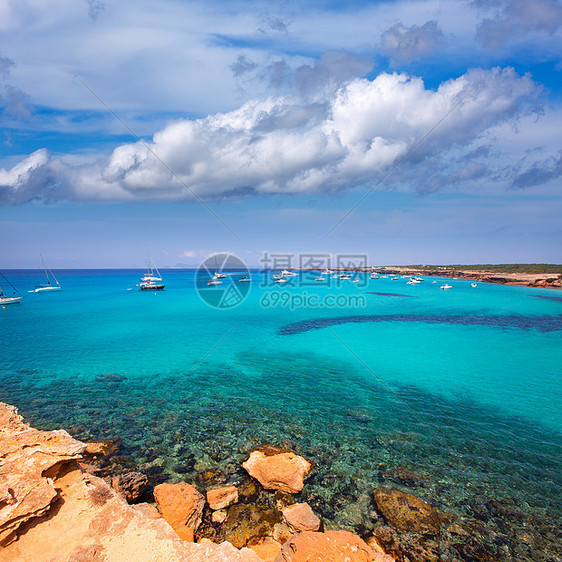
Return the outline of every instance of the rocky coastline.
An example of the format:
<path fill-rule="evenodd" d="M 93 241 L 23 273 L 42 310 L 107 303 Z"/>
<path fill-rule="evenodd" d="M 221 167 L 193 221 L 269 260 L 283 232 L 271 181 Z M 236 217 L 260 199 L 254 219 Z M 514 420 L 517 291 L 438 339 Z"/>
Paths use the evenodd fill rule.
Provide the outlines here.
<path fill-rule="evenodd" d="M 517 286 L 521 286 L 541 288 L 549 288 L 562 289 L 562 275 L 545 273 L 499 273 L 466 269 L 444 268 L 430 269 L 406 267 L 380 267 L 374 269 L 379 273 L 385 275 L 405 275 L 437 277 L 443 277 L 455 279 L 463 279 L 472 280 L 483 283 L 492 283 Z"/>
<path fill-rule="evenodd" d="M 201 471 L 192 481 L 162 482 L 146 474 L 118 464 L 120 441 L 116 439 L 84 443 L 72 438 L 65 430 L 41 431 L 28 426 L 13 406 L 0 403 L 0 560 L 32 560 L 115 561 L 119 560 L 242 561 L 341 561 L 410 562 L 439 560 L 491 562 L 502 558 L 481 540 L 486 531 L 477 513 L 471 520 L 461 520 L 444 506 L 422 496 L 426 477 L 404 468 L 390 469 L 380 476 L 381 486 L 370 490 L 372 526 L 356 533 L 326 528 L 313 500 L 303 501 L 302 493 L 318 468 L 314 462 L 284 446 L 261 445 L 249 452 L 245 461 L 229 475 L 219 469 Z M 526 516 L 511 506 L 490 499 L 489 510 L 509 525 L 521 525 Z M 411 486 L 420 491 L 415 494 L 405 491 Z"/>

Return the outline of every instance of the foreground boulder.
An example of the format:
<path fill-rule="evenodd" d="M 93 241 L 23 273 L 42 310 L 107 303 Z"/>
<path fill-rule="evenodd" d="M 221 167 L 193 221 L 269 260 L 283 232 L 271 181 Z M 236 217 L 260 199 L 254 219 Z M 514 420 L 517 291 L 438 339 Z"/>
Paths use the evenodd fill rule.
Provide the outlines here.
<path fill-rule="evenodd" d="M 440 531 L 440 527 L 441 521 L 438 512 L 430 505 L 417 497 L 395 489 L 377 488 L 373 493 L 377 509 L 383 516 L 390 526 L 399 531 L 404 532 L 411 532 L 429 535 L 438 535 Z"/>
<path fill-rule="evenodd" d="M 308 562 L 315 561 L 346 562 L 373 562 L 377 561 L 375 554 L 369 546 L 358 536 L 345 531 L 330 531 L 323 533 L 306 531 L 294 536 L 282 546 L 281 551 L 274 562 Z"/>
<path fill-rule="evenodd" d="M 293 532 L 312 531 L 316 531 L 320 529 L 321 521 L 313 512 L 310 506 L 306 503 L 298 503 L 285 507 L 282 511 L 285 520 Z"/>
<path fill-rule="evenodd" d="M 154 497 L 157 503 L 157 507 L 163 518 L 167 521 L 182 540 L 194 542 L 194 534 L 201 522 L 205 500 L 202 494 L 197 491 L 194 486 L 185 482 L 176 484 L 163 484 L 159 485 L 154 488 Z"/>
<path fill-rule="evenodd" d="M 251 476 L 257 479 L 265 489 L 273 489 L 291 493 L 296 493 L 302 490 L 304 481 L 314 466 L 311 461 L 292 452 L 272 446 L 266 446 L 253 450 L 250 454 L 248 459 L 242 465 Z"/>
<path fill-rule="evenodd" d="M 74 439 L 64 430 L 46 432 L 30 428 L 17 413 L 17 408 L 0 403 L 0 545 L 8 544 L 16 538 L 18 529 L 30 521 L 47 513 L 59 495 L 51 478 L 59 472 L 65 463 L 79 459 L 85 448 L 84 444 Z"/>
<path fill-rule="evenodd" d="M 64 431 L 44 432 L 30 428 L 12 406 L 0 402 L 0 527 L 2 531 L 1 560 L 28 561 L 58 560 L 120 562 L 127 560 L 141 562 L 258 562 L 255 553 L 248 549 L 237 550 L 231 543 L 213 544 L 198 544 L 182 541 L 167 522 L 161 518 L 148 505 L 131 507 L 103 480 L 83 472 L 76 461 L 85 445 L 73 439 Z M 143 512 L 148 507 L 151 513 L 148 517 Z"/>
<path fill-rule="evenodd" d="M 207 502 L 211 510 L 220 510 L 225 508 L 238 501 L 238 489 L 234 486 L 224 486 L 211 489 L 206 492 Z"/>

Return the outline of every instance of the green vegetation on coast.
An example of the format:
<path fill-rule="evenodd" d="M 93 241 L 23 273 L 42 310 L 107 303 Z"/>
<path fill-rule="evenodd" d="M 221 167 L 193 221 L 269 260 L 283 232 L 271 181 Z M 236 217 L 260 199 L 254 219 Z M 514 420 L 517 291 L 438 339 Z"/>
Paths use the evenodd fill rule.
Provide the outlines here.
<path fill-rule="evenodd" d="M 397 266 L 398 267 L 408 267 L 414 269 L 429 270 L 444 269 L 442 270 L 471 271 L 478 271 L 494 273 L 514 273 L 537 274 L 562 274 L 562 264 L 482 264 L 466 265 L 455 264 L 451 265 L 421 265 Z"/>

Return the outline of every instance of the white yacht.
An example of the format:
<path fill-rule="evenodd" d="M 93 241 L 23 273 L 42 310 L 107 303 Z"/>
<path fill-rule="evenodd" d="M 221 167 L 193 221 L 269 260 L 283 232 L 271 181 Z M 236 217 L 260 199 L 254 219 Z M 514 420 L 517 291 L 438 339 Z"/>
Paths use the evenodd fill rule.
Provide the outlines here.
<path fill-rule="evenodd" d="M 60 284 L 51 270 L 47 268 L 41 255 L 40 254 L 42 264 L 46 275 L 47 283 L 39 285 L 29 292 L 39 293 L 40 292 L 49 292 L 61 290 Z"/>
<path fill-rule="evenodd" d="M 448 284 L 443 284 L 445 285 L 441 285 L 440 288 L 442 290 L 447 290 L 451 288 L 452 288 L 452 286 Z"/>
<path fill-rule="evenodd" d="M 19 303 L 22 299 L 23 298 L 18 292 L 4 276 L 2 275 L 14 290 L 16 292 L 17 296 L 9 297 L 5 295 L 3 291 L 1 285 L 0 288 L 0 305 L 2 306 L 6 305 Z"/>

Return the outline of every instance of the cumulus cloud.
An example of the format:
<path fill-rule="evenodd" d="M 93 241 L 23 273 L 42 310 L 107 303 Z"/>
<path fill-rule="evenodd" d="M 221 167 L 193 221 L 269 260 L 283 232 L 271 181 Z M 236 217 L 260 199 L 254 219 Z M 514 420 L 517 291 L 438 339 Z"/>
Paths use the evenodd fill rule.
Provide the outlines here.
<path fill-rule="evenodd" d="M 477 37 L 486 48 L 497 49 L 507 42 L 529 32 L 545 32 L 552 35 L 562 26 L 562 7 L 557 0 L 535 0 L 531 2 L 527 0 L 508 0 L 500 3 L 500 8 L 493 19 L 485 18 L 477 29 Z"/>
<path fill-rule="evenodd" d="M 0 95 L 0 106 L 3 112 L 20 119 L 27 119 L 31 116 L 31 112 L 28 95 L 18 88 L 7 84 L 4 88 L 4 95 Z"/>
<path fill-rule="evenodd" d="M 392 57 L 393 63 L 408 63 L 419 59 L 431 54 L 446 44 L 443 33 L 438 26 L 435 20 L 427 21 L 422 27 L 416 26 L 407 27 L 400 23 L 395 25 L 384 32 L 381 37 L 381 47 L 384 52 Z"/>
<path fill-rule="evenodd" d="M 369 58 L 357 56 L 345 51 L 331 50 L 322 54 L 319 60 L 313 65 L 303 65 L 297 68 L 294 79 L 297 87 L 302 95 L 309 95 L 315 93 L 328 87 L 337 87 L 341 84 L 354 78 L 365 74 L 372 69 L 372 62 Z"/>
<path fill-rule="evenodd" d="M 29 96 L 23 92 L 20 88 L 8 84 L 4 84 L 3 93 L 0 93 L 0 110 L 3 114 L 22 119 L 26 119 L 31 116 L 31 112 L 29 102 Z M 14 61 L 6 57 L 0 56 L 0 78 L 7 79 L 11 68 L 15 66 Z"/>
<path fill-rule="evenodd" d="M 195 192 L 199 198 L 212 199 L 269 194 L 332 193 L 377 180 L 399 161 L 400 169 L 382 187 L 392 187 L 392 182 L 401 181 L 422 192 L 429 183 L 439 186 L 451 171 L 435 164 L 446 160 L 448 155 L 468 147 L 473 151 L 490 128 L 537 109 L 540 90 L 528 76 L 518 76 L 512 68 L 487 70 L 475 69 L 456 79 L 445 82 L 436 90 L 427 90 L 421 79 L 402 74 L 381 74 L 373 80 L 354 79 L 325 97 L 308 102 L 301 97 L 283 96 L 248 102 L 235 111 L 209 116 L 203 119 L 175 121 L 156 133 L 150 143 L 140 142 L 118 146 L 107 159 L 95 165 L 70 166 L 42 151 L 36 152 L 10 170 L 0 170 L 0 202 L 6 205 L 38 199 L 120 200 L 169 200 L 190 199 Z M 464 170 L 460 164 L 452 181 L 461 182 L 480 177 L 486 172 L 481 166 L 465 164 Z"/>

